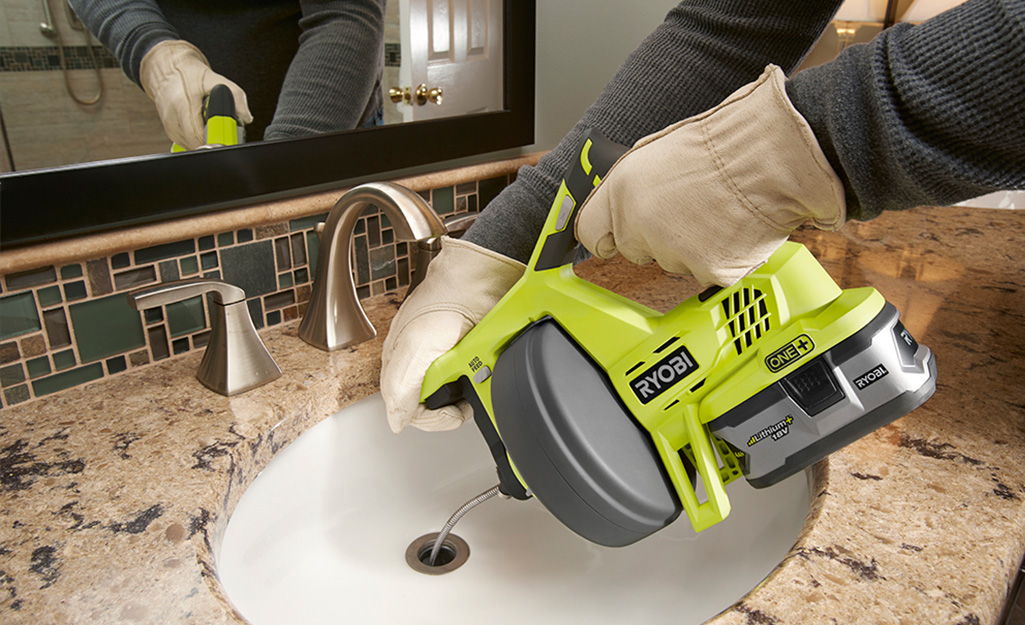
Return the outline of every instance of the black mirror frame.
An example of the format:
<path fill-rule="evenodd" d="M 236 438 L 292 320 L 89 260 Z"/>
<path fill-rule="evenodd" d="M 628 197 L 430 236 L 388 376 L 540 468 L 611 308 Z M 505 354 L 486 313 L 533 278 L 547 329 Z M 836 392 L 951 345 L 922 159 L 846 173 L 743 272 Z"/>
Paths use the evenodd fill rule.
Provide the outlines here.
<path fill-rule="evenodd" d="M 6 249 L 231 208 L 265 199 L 328 187 L 362 177 L 526 145 L 534 141 L 535 0 L 504 0 L 504 111 L 357 130 L 344 133 L 230 147 L 180 154 L 147 156 L 0 175 L 0 247 Z"/>

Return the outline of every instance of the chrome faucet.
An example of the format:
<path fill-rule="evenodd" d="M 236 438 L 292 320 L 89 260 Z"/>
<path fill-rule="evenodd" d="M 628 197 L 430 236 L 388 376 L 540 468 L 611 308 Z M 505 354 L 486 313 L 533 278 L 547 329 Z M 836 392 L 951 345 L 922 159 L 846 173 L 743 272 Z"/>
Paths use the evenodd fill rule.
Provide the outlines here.
<path fill-rule="evenodd" d="M 280 370 L 257 334 L 245 301 L 244 289 L 220 281 L 203 279 L 188 279 L 144 287 L 127 294 L 129 304 L 138 311 L 182 301 L 212 292 L 210 339 L 196 375 L 202 384 L 222 395 L 232 396 L 260 386 L 281 376 Z"/>
<path fill-rule="evenodd" d="M 380 208 L 390 220 L 398 240 L 415 242 L 422 247 L 432 247 L 436 239 L 447 232 L 444 224 L 434 211 L 418 194 L 403 186 L 384 182 L 363 184 L 352 189 L 343 195 L 331 210 L 327 221 L 321 233 L 316 275 L 309 304 L 298 330 L 299 338 L 322 350 L 331 351 L 363 342 L 376 336 L 376 331 L 364 312 L 357 295 L 353 277 L 351 239 L 358 219 L 365 208 L 371 204 Z"/>

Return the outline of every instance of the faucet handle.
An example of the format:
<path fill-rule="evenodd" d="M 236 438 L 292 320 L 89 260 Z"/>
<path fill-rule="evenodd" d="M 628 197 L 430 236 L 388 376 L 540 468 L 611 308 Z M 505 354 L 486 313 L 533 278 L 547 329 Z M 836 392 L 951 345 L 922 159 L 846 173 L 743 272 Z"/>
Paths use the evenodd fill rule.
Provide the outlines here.
<path fill-rule="evenodd" d="M 129 304 L 138 311 L 186 300 L 209 293 L 213 293 L 211 311 L 211 336 L 196 376 L 201 383 L 218 393 L 229 396 L 250 390 L 280 377 L 281 371 L 258 336 L 245 301 L 244 289 L 220 281 L 204 279 L 190 279 L 164 283 L 135 290 L 127 294 Z"/>
<path fill-rule="evenodd" d="M 245 291 L 236 286 L 216 280 L 204 279 L 187 279 L 157 284 L 153 286 L 140 288 L 127 294 L 130 306 L 136 310 L 143 310 L 186 300 L 210 292 L 214 293 L 214 300 L 223 305 L 233 304 L 245 300 Z"/>

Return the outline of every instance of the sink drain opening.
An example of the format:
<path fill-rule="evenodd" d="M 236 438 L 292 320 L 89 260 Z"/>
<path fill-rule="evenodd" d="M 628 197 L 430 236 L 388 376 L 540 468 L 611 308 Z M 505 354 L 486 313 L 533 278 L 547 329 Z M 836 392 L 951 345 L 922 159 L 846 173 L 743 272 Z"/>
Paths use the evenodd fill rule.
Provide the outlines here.
<path fill-rule="evenodd" d="M 405 556 L 407 564 L 415 571 L 429 575 L 441 575 L 454 571 L 465 563 L 469 556 L 469 546 L 461 537 L 450 533 L 445 537 L 438 552 L 433 567 L 429 563 L 432 551 L 440 532 L 435 532 L 419 537 L 408 546 Z"/>

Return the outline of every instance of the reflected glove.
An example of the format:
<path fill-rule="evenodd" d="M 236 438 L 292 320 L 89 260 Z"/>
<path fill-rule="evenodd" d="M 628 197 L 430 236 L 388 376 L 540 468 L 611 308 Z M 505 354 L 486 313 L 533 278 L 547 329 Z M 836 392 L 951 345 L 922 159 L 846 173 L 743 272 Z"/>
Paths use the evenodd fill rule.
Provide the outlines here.
<path fill-rule="evenodd" d="M 165 40 L 148 51 L 141 61 L 139 77 L 143 89 L 154 102 L 166 134 L 172 141 L 189 150 L 195 149 L 206 142 L 202 112 L 204 99 L 216 84 L 225 84 L 232 91 L 236 105 L 236 119 L 243 124 L 252 123 L 253 117 L 249 110 L 245 93 L 238 85 L 212 70 L 204 55 L 194 45 L 182 40 Z"/>
<path fill-rule="evenodd" d="M 426 371 L 433 361 L 456 345 L 491 309 L 522 275 L 525 269 L 524 264 L 466 241 L 442 237 L 442 250 L 430 264 L 424 280 L 407 298 L 394 318 L 384 343 L 382 355 L 381 389 L 391 429 L 398 434 L 407 424 L 428 431 L 452 430 L 472 416 L 472 409 L 466 401 L 436 410 L 428 410 L 419 400 Z"/>
<path fill-rule="evenodd" d="M 577 239 L 596 256 L 610 259 L 617 251 L 636 264 L 655 261 L 668 272 L 693 274 L 703 286 L 729 286 L 756 269 L 783 243 L 794 229 L 810 218 L 816 227 L 833 231 L 844 225 L 845 211 L 844 189 L 818 144 L 812 130 L 785 95 L 783 70 L 770 64 L 757 80 L 740 88 L 714 108 L 640 140 L 616 164 L 582 206 L 575 227 Z"/>

